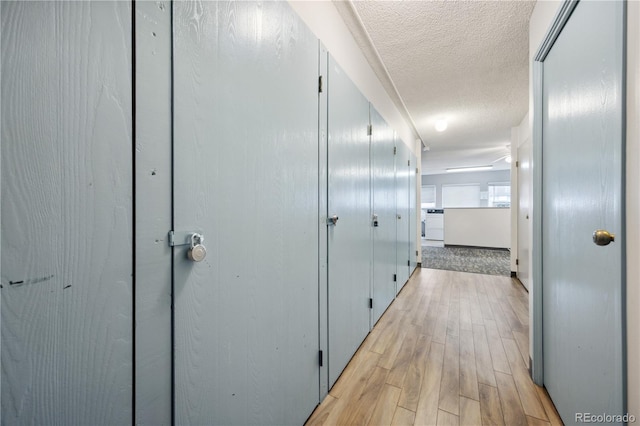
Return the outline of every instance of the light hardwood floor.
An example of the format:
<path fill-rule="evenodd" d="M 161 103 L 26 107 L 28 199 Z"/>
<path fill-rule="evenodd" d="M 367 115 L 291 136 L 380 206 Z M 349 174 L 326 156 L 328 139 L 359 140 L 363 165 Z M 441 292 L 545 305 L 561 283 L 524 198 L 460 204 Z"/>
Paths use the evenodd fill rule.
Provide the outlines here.
<path fill-rule="evenodd" d="M 558 425 L 562 423 L 545 390 L 533 384 L 528 373 L 528 294 L 516 280 L 505 277 L 427 269 L 418 269 L 360 347 L 326 398 L 307 421 L 307 425 L 546 425 Z"/>

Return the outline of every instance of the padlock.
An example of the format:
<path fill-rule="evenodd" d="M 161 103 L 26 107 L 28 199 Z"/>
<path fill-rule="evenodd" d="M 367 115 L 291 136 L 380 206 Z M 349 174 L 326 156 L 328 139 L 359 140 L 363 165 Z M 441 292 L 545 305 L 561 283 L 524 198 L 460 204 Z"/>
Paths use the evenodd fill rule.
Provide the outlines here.
<path fill-rule="evenodd" d="M 206 247 L 202 244 L 204 239 L 202 235 L 197 233 L 193 233 L 191 237 L 191 241 L 190 248 L 188 254 L 189 259 L 195 262 L 199 262 L 205 259 L 206 255 Z"/>

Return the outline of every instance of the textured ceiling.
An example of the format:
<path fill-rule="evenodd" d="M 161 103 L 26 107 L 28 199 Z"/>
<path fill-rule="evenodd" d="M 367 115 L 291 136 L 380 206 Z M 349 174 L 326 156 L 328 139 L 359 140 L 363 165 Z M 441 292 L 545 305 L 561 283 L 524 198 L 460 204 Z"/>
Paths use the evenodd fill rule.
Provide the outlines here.
<path fill-rule="evenodd" d="M 510 129 L 520 123 L 528 109 L 528 33 L 529 21 L 535 2 L 531 1 L 355 1 L 334 3 L 389 93 L 397 90 L 396 104 L 405 106 L 421 138 L 431 151 L 423 153 L 423 174 L 441 173 L 447 167 L 483 165 L 494 163 L 495 168 L 508 168 L 508 164 L 497 160 L 509 153 Z M 441 133 L 434 130 L 434 122 L 443 117 L 449 122 L 448 129 Z"/>

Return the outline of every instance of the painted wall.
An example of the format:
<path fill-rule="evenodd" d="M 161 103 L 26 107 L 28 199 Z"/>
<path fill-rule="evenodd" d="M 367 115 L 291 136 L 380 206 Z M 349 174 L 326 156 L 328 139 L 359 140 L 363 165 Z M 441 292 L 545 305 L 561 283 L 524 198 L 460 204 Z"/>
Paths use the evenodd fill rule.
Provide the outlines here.
<path fill-rule="evenodd" d="M 627 119 L 626 159 L 627 163 L 626 177 L 627 227 L 627 295 L 627 347 L 628 371 L 627 375 L 628 399 L 628 411 L 636 417 L 640 416 L 640 312 L 637 308 L 640 304 L 640 265 L 637 261 L 640 257 L 640 242 L 637 237 L 640 233 L 640 172 L 638 168 L 640 161 L 640 128 L 638 120 Z M 627 67 L 627 117 L 637 117 L 640 113 L 640 60 L 639 56 L 640 46 L 640 4 L 636 2 L 628 2 Z M 529 46 L 530 70 L 529 97 L 530 101 L 529 118 L 526 130 L 528 137 L 532 137 L 533 105 L 532 74 L 532 60 L 549 28 L 561 3 L 557 1 L 537 2 L 531 17 Z M 535 284 L 536 276 L 532 274 L 530 294 L 537 290 Z M 530 318 L 530 342 L 533 335 L 533 322 Z M 534 297 L 530 297 L 530 317 L 533 312 L 531 305 Z"/>
<path fill-rule="evenodd" d="M 510 182 L 510 170 L 499 170 L 497 171 L 474 172 L 462 173 L 439 174 L 433 175 L 422 175 L 422 185 L 436 185 L 436 208 L 442 208 L 442 185 L 451 184 L 480 184 L 480 191 L 488 191 L 488 183 L 503 182 Z M 481 200 L 480 207 L 488 207 L 488 200 Z"/>
<path fill-rule="evenodd" d="M 294 1 L 289 2 L 292 7 L 320 40 L 339 65 L 392 128 L 396 131 L 398 136 L 420 160 L 421 150 L 414 140 L 418 137 L 413 131 L 410 125 L 406 122 L 385 90 L 356 43 L 351 33 L 345 24 L 333 3 L 329 1 Z"/>

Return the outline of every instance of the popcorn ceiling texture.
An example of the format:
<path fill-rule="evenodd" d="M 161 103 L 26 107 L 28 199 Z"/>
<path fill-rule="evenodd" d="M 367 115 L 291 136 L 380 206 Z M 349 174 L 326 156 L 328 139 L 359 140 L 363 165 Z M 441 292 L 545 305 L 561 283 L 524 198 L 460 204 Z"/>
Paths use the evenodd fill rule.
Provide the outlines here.
<path fill-rule="evenodd" d="M 487 164 L 507 153 L 506 145 L 510 142 L 510 129 L 520 123 L 528 109 L 528 45 L 529 21 L 535 2 L 529 1 L 355 1 L 350 3 L 360 19 L 346 18 L 345 7 L 336 6 L 370 62 L 375 61 L 368 39 L 372 42 L 407 108 L 423 141 L 432 148 L 425 156 L 427 161 L 430 156 L 449 158 L 458 150 L 474 150 L 485 155 Z M 449 129 L 441 134 L 433 129 L 435 120 L 443 116 L 449 120 Z M 361 21 L 367 33 L 357 28 L 355 21 Z M 480 160 L 468 159 L 472 163 Z"/>

